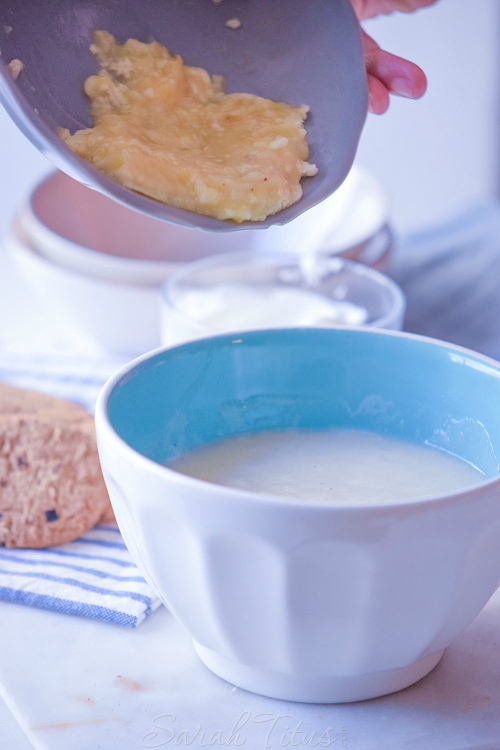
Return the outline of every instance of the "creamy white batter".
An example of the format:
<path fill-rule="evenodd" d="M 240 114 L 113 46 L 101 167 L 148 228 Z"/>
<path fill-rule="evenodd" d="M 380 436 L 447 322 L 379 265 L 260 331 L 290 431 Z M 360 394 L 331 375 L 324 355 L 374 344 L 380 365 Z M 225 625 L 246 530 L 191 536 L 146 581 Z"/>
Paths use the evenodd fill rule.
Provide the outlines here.
<path fill-rule="evenodd" d="M 461 459 L 435 448 L 395 439 L 364 431 L 337 429 L 320 431 L 295 429 L 257 432 L 239 435 L 206 444 L 185 453 L 166 464 L 171 468 L 182 473 L 214 483 L 244 490 L 299 499 L 329 502 L 341 501 L 362 502 L 394 501 L 446 494 L 476 485 L 484 479 L 483 473 Z"/>

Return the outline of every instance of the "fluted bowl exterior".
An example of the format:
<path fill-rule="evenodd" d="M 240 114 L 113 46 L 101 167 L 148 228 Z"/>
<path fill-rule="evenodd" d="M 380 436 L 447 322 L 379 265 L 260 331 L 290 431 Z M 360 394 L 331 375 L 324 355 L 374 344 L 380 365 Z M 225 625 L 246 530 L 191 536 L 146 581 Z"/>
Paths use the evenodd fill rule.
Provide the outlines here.
<path fill-rule="evenodd" d="M 288 699 L 323 702 L 365 699 L 404 687 L 427 673 L 438 661 L 443 650 L 481 610 L 500 582 L 500 482 L 495 462 L 500 443 L 500 421 L 495 413 L 500 403 L 500 365 L 459 348 L 404 334 L 343 329 L 323 331 L 309 329 L 252 333 L 209 339 L 145 356 L 116 375 L 101 394 L 96 414 L 99 449 L 106 483 L 123 537 L 140 569 L 176 618 L 187 628 L 203 661 L 219 675 L 253 691 Z M 404 432 L 426 442 L 426 431 L 443 432 L 449 450 L 477 463 L 489 477 L 473 489 L 448 496 L 385 504 L 314 503 L 253 494 L 192 479 L 164 467 L 159 458 L 172 442 L 182 443 L 182 434 L 197 444 L 226 433 L 277 426 L 305 426 L 311 426 L 372 426 L 393 434 Z M 273 369 L 268 349 L 295 361 L 295 376 Z M 341 377 L 338 363 L 347 359 L 352 368 L 349 382 Z M 323 369 L 323 390 L 319 389 L 319 362 L 329 361 L 330 375 Z M 313 398 L 320 393 L 325 397 L 323 413 Z M 295 405 L 285 397 L 294 381 Z M 186 371 L 183 383 L 178 380 L 180 362 Z M 410 371 L 417 371 L 416 382 L 407 382 Z M 198 358 L 189 375 L 186 362 Z M 216 411 L 201 407 L 211 399 Z M 209 378 L 215 367 L 218 387 Z M 327 412 L 330 401 L 336 401 L 335 411 Z M 435 379 L 429 383 L 427 369 L 431 368 Z M 489 403 L 490 425 L 484 422 Z M 225 368 L 225 382 L 221 378 L 221 361 Z M 136 414 L 125 414 L 132 404 Z M 246 363 L 243 349 L 252 355 Z"/>

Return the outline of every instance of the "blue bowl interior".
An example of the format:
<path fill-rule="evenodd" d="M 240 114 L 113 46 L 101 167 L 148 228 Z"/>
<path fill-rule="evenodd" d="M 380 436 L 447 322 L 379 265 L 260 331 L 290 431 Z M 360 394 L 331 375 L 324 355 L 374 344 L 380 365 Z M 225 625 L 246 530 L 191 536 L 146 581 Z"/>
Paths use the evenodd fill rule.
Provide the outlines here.
<path fill-rule="evenodd" d="M 375 331 L 301 329 L 251 332 L 235 336 L 223 336 L 191 343 L 154 355 L 128 372 L 113 388 L 108 399 L 108 415 L 114 430 L 135 450 L 161 464 L 179 453 L 210 440 L 248 431 L 281 428 L 327 428 L 331 427 L 369 430 L 442 448 L 470 462 L 491 478 L 500 472 L 500 366 L 465 351 L 425 339 L 403 337 Z"/>

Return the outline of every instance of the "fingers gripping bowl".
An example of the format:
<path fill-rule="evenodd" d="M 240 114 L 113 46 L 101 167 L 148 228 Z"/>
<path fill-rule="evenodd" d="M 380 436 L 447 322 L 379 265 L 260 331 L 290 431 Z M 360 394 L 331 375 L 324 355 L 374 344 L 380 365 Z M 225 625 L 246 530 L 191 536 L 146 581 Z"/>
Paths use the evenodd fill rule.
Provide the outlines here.
<path fill-rule="evenodd" d="M 123 536 L 138 565 L 168 607 L 192 635 L 197 653 L 213 672 L 247 690 L 290 700 L 334 703 L 370 698 L 404 688 L 427 674 L 438 662 L 445 648 L 482 609 L 500 580 L 500 364 L 448 344 L 406 334 L 358 329 L 294 329 L 253 332 L 202 340 L 148 354 L 118 372 L 104 388 L 96 410 L 98 442 L 105 479 Z M 367 430 L 436 446 L 470 462 L 482 471 L 485 479 L 471 489 L 441 496 L 386 503 L 323 503 L 263 495 L 223 487 L 188 477 L 161 465 L 170 457 L 186 449 L 229 434 L 287 427 L 344 427 Z"/>

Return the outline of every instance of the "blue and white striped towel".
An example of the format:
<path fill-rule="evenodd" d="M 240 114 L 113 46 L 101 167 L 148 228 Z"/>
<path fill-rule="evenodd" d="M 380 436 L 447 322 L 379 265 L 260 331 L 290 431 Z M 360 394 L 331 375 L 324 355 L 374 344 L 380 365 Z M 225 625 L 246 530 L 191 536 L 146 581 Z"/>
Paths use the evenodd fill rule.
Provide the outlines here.
<path fill-rule="evenodd" d="M 115 524 L 99 525 L 78 539 L 68 544 L 42 549 L 14 549 L 0 548 L 0 598 L 6 600 L 70 614 L 82 615 L 134 628 L 161 605 L 160 601 L 140 574 L 127 549 Z"/>
<path fill-rule="evenodd" d="M 26 389 L 38 391 L 77 403 L 93 413 L 97 397 L 103 385 L 114 372 L 126 364 L 127 359 L 77 351 L 57 342 L 43 346 L 30 346 L 23 342 L 0 341 L 0 382 Z"/>
<path fill-rule="evenodd" d="M 72 543 L 44 549 L 13 549 L 0 547 L 0 599 L 53 610 L 64 613 L 82 615 L 133 628 L 137 626 L 162 604 L 140 573 L 129 553 L 115 524 L 99 525 Z M 50 351 L 29 351 L 3 342 L 0 346 L 0 381 L 40 391 L 79 402 L 92 412 L 99 389 L 120 363 L 62 349 Z"/>

